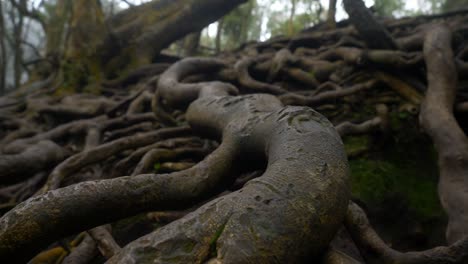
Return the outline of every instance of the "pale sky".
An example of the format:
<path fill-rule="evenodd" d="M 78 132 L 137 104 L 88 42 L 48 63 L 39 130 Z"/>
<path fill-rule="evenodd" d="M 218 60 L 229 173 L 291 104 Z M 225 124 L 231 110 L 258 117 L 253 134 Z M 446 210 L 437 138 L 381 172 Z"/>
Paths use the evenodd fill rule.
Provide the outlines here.
<path fill-rule="evenodd" d="M 423 0 L 406 0 L 405 3 L 405 10 L 414 11 L 418 9 L 422 9 L 422 11 L 429 10 L 430 6 Z M 283 11 L 287 12 L 289 7 L 283 3 L 276 1 L 271 4 L 271 0 L 257 0 L 260 6 L 269 6 L 272 11 Z M 337 5 L 336 20 L 339 21 L 348 17 L 342 6 L 342 1 L 338 0 Z M 262 24 L 262 28 L 261 41 L 267 40 L 271 36 L 266 30 L 267 19 L 265 19 Z M 209 36 L 214 37 L 217 31 L 217 21 L 208 26 L 208 32 Z M 321 4 L 326 11 L 329 5 L 329 0 L 320 0 Z M 368 8 L 374 4 L 374 0 L 363 0 Z M 398 13 L 394 15 L 398 17 Z M 300 10 L 297 11 L 300 13 Z"/>

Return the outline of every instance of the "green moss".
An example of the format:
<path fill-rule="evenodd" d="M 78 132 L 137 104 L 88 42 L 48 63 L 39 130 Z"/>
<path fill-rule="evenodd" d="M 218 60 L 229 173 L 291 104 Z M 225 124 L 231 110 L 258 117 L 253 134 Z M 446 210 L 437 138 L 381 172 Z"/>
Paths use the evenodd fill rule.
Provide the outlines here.
<path fill-rule="evenodd" d="M 389 115 L 390 126 L 396 137 L 400 136 L 411 140 L 416 136 L 420 136 L 419 130 L 417 126 L 419 123 L 417 114 L 413 114 L 405 111 L 392 111 Z"/>
<path fill-rule="evenodd" d="M 316 76 L 315 71 L 311 70 L 308 72 L 311 77 L 316 78 Z"/>
<path fill-rule="evenodd" d="M 154 171 L 154 173 L 158 173 L 161 168 L 161 163 L 157 162 L 158 163 L 155 163 L 153 167 Z"/>
<path fill-rule="evenodd" d="M 384 200 L 385 194 L 396 186 L 395 180 L 392 174 L 396 169 L 390 164 L 386 162 L 360 159 L 360 160 L 350 160 L 350 166 L 352 178 L 352 193 L 359 198 L 367 203 L 376 204 L 380 203 Z"/>
<path fill-rule="evenodd" d="M 77 59 L 69 59 L 61 61 L 61 68 L 60 72 L 61 76 L 61 83 L 55 94 L 58 95 L 63 95 L 70 94 L 78 92 L 84 92 L 94 94 L 100 94 L 101 90 L 100 83 L 102 79 L 101 65 L 97 58 L 90 56 Z"/>
<path fill-rule="evenodd" d="M 219 238 L 223 232 L 227 223 L 226 221 L 218 230 L 217 230 L 211 239 L 209 243 L 209 247 L 210 257 L 216 257 L 217 255 L 217 242 Z"/>
<path fill-rule="evenodd" d="M 85 86 L 88 82 L 88 77 L 89 73 L 86 68 L 84 64 L 76 62 L 66 61 L 62 63 L 63 79 L 63 84 L 62 86 L 64 90 L 80 91 L 80 88 Z"/>
<path fill-rule="evenodd" d="M 351 177 L 352 181 L 351 185 L 353 195 L 373 207 L 381 207 L 387 199 L 397 199 L 407 205 L 409 210 L 420 220 L 439 217 L 444 214 L 439 201 L 437 192 L 438 172 L 435 152 L 430 140 L 409 125 L 403 123 L 415 121 L 410 117 L 400 117 L 395 117 L 402 122 L 405 129 L 394 131 L 391 138 L 386 143 L 379 146 L 372 146 L 374 148 L 368 156 L 350 161 Z M 346 149 L 355 149 L 369 143 L 363 137 L 345 139 Z"/>
<path fill-rule="evenodd" d="M 369 137 L 367 136 L 351 136 L 344 138 L 344 140 L 345 150 L 348 156 L 352 156 L 358 153 L 360 153 L 368 149 L 369 147 Z"/>
<path fill-rule="evenodd" d="M 424 219 L 441 216 L 443 213 L 437 194 L 437 182 L 433 179 L 429 178 L 425 178 L 426 173 L 420 173 L 421 170 L 414 168 L 410 168 L 389 162 L 372 160 L 354 160 L 350 162 L 352 178 L 352 194 L 367 203 L 376 206 L 383 204 L 388 197 L 396 196 L 407 202 L 410 210 L 415 212 L 420 219 Z"/>

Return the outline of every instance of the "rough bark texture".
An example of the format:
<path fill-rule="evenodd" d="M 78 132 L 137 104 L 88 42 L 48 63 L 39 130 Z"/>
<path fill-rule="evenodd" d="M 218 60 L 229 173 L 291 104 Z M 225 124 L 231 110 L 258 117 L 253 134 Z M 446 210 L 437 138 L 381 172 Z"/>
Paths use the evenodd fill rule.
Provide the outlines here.
<path fill-rule="evenodd" d="M 231 0 L 227 1 L 219 0 L 192 0 L 188 1 L 178 0 L 174 1 L 166 0 L 154 1 L 135 7 L 116 15 L 109 20 L 109 23 L 113 29 L 113 33 L 105 43 L 103 47 L 107 47 L 117 39 L 120 44 L 120 47 L 136 55 L 137 64 L 143 65 L 149 62 L 164 48 L 173 42 L 183 37 L 189 33 L 200 31 L 205 26 L 217 20 L 234 8 L 240 4 L 246 2 L 246 0 Z"/>
<path fill-rule="evenodd" d="M 370 48 L 379 49 L 397 49 L 397 45 L 385 27 L 382 26 L 373 16 L 369 9 L 368 10 L 362 0 L 343 0 L 343 4 L 346 11 L 349 14 L 350 20 L 366 43 Z"/>
<path fill-rule="evenodd" d="M 445 26 L 438 26 L 433 28 L 426 38 L 424 45 L 424 52 L 428 74 L 428 88 L 425 99 L 421 108 L 420 120 L 423 127 L 433 140 L 438 153 L 438 162 L 440 174 L 440 179 L 438 188 L 442 203 L 448 215 L 449 219 L 447 230 L 447 240 L 451 244 L 468 235 L 468 140 L 453 115 L 453 106 L 456 94 L 457 80 L 457 73 L 451 46 L 452 40 L 451 30 Z"/>
<path fill-rule="evenodd" d="M 342 144 L 332 125 L 322 116 L 309 108 L 297 107 L 283 107 L 275 96 L 261 94 L 248 96 L 222 96 L 219 90 L 202 91 L 208 86 L 201 87 L 197 85 L 190 87 L 171 85 L 187 74 L 202 70 L 204 64 L 213 64 L 210 60 L 188 59 L 175 64 L 161 78 L 159 88 L 164 99 L 199 90 L 201 98 L 194 101 L 187 110 L 187 120 L 196 131 L 222 136 L 224 144 L 234 144 L 238 150 L 236 155 L 248 155 L 255 159 L 267 159 L 268 165 L 264 174 L 250 182 L 240 190 L 212 201 L 194 212 L 126 246 L 110 263 L 140 263 L 150 256 L 155 262 L 167 263 L 176 258 L 177 262 L 202 263 L 209 260 L 225 263 L 270 263 L 299 262 L 319 255 L 332 239 L 341 221 L 343 209 L 347 206 L 348 192 L 346 159 L 342 150 Z M 331 192 L 335 187 L 341 192 Z M 297 241 L 290 237 L 301 237 Z M 279 216 L 276 210 L 284 212 Z"/>
<path fill-rule="evenodd" d="M 37 144 L 28 148 L 24 151 L 18 154 L 0 156 L 0 184 L 9 184 L 21 181 L 32 176 L 37 172 L 54 166 L 66 158 L 67 152 L 61 148 L 61 147 L 50 141 L 42 141 Z"/>

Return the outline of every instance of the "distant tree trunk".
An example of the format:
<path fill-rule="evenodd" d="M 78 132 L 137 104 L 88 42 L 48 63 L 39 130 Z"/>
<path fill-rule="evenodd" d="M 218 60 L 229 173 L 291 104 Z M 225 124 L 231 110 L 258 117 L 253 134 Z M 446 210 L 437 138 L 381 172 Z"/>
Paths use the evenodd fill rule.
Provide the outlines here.
<path fill-rule="evenodd" d="M 97 52 L 96 48 L 101 42 L 100 37 L 109 33 L 105 26 L 103 10 L 99 0 L 74 0 L 72 10 L 69 36 L 65 53 L 66 58 L 75 60 L 84 57 L 94 56 Z"/>
<path fill-rule="evenodd" d="M 364 2 L 361 0 L 343 0 L 343 4 L 344 8 L 348 14 L 350 21 L 370 48 L 379 49 L 397 49 L 398 45 L 393 38 L 386 28 L 377 21 L 373 16 L 370 10 L 366 7 Z"/>
<path fill-rule="evenodd" d="M 6 61 L 7 63 L 5 45 L 3 37 L 6 34 L 5 29 L 4 23 L 3 6 L 2 2 L 0 0 L 0 96 L 3 95 L 6 89 L 6 82 L 5 84 L 6 78 Z"/>
<path fill-rule="evenodd" d="M 19 13 L 17 14 L 12 14 L 12 20 L 14 36 L 13 42 L 14 44 L 14 86 L 19 87 L 21 83 L 22 67 L 23 57 L 22 40 L 24 19 L 23 14 Z M 20 0 L 19 5 L 25 8 L 26 4 L 26 0 Z"/>
<path fill-rule="evenodd" d="M 200 40 L 201 36 L 201 31 L 197 31 L 199 32 L 192 33 L 188 35 L 184 38 L 183 49 L 183 55 L 186 56 L 193 56 L 197 54 L 199 47 Z"/>
<path fill-rule="evenodd" d="M 248 3 L 247 10 L 245 15 L 245 19 L 244 19 L 242 24 L 241 25 L 241 42 L 239 43 L 244 43 L 248 41 L 249 37 L 249 29 L 251 24 L 253 8 L 254 8 L 255 1 L 249 1 Z"/>
<path fill-rule="evenodd" d="M 290 35 L 290 36 L 294 34 L 294 18 L 296 11 L 297 0 L 291 0 L 291 8 L 289 20 L 288 27 L 288 35 Z"/>
<path fill-rule="evenodd" d="M 111 16 L 115 14 L 115 1 L 113 0 L 111 0 L 110 5 L 109 15 Z"/>
<path fill-rule="evenodd" d="M 131 68 L 151 63 L 154 57 L 158 55 L 162 49 L 190 33 L 199 31 L 210 23 L 215 21 L 246 0 L 233 0 L 228 2 L 221 0 L 156 0 L 130 8 L 104 20 L 102 8 L 98 0 L 89 1 L 83 0 L 72 1 L 71 13 L 69 8 L 70 0 L 62 0 L 57 3 L 57 18 L 66 21 L 69 16 L 70 31 L 66 43 L 61 64 L 61 83 L 66 84 L 69 88 L 84 87 L 91 83 L 95 84 L 105 77 L 114 77 Z M 56 39 L 63 36 L 63 28 L 57 28 L 49 47 L 49 51 L 56 50 L 55 45 L 62 43 Z"/>
<path fill-rule="evenodd" d="M 217 32 L 216 36 L 215 45 L 216 53 L 218 54 L 221 50 L 221 38 L 223 30 L 224 22 L 224 18 L 221 18 L 218 22 Z"/>
<path fill-rule="evenodd" d="M 54 60 L 58 60 L 64 54 L 68 33 L 66 29 L 68 26 L 71 14 L 72 8 L 72 0 L 57 0 L 55 8 L 45 27 L 46 35 L 46 56 L 50 59 Z"/>
<path fill-rule="evenodd" d="M 65 39 L 65 48 L 61 64 L 62 70 L 63 83 L 67 85 L 69 90 L 74 90 L 78 87 L 83 87 L 90 83 L 98 83 L 102 78 L 101 68 L 98 48 L 102 41 L 102 36 L 107 36 L 109 31 L 105 24 L 104 14 L 99 0 L 75 0 L 72 4 L 71 16 L 68 35 Z"/>
<path fill-rule="evenodd" d="M 336 8 L 337 0 L 329 0 L 329 8 L 327 18 L 327 24 L 329 28 L 335 28 L 336 26 L 336 22 L 335 18 L 336 12 Z"/>

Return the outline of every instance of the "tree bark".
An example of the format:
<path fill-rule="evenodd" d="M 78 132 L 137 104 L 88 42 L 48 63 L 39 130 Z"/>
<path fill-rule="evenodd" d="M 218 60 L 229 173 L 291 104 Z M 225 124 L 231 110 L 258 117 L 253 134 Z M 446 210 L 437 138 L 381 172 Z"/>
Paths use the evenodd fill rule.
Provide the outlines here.
<path fill-rule="evenodd" d="M 7 63 L 5 44 L 3 38 L 0 38 L 0 97 L 5 92 L 6 88 L 6 61 Z M 3 2 L 0 2 L 0 36 L 4 36 L 6 34 L 5 30 L 4 21 L 3 6 Z"/>
<path fill-rule="evenodd" d="M 297 0 L 291 0 L 291 7 L 289 19 L 288 24 L 288 35 L 290 35 L 290 36 L 294 34 L 294 18 L 296 11 Z"/>
<path fill-rule="evenodd" d="M 327 21 L 328 27 L 332 29 L 336 27 L 336 22 L 335 18 L 336 10 L 336 4 L 337 0 L 329 0 L 329 8 L 327 16 Z"/>
<path fill-rule="evenodd" d="M 379 23 L 373 16 L 369 9 L 367 8 L 362 0 L 343 0 L 344 7 L 349 16 L 351 22 L 355 27 L 361 36 L 365 41 L 370 48 L 379 49 L 397 49 L 397 45 L 389 33 L 384 26 Z"/>
<path fill-rule="evenodd" d="M 216 53 L 218 54 L 221 50 L 221 38 L 223 30 L 224 23 L 224 19 L 222 17 L 218 22 L 217 32 L 215 41 L 215 45 Z"/>
<path fill-rule="evenodd" d="M 193 56 L 197 54 L 199 47 L 201 35 L 201 31 L 197 31 L 199 32 L 192 33 L 188 35 L 184 38 L 183 45 L 183 56 Z"/>
<path fill-rule="evenodd" d="M 23 54 L 22 43 L 23 35 L 22 37 L 23 31 L 24 18 L 23 14 L 19 13 L 18 16 L 18 22 L 15 22 L 12 16 L 12 19 L 14 31 L 14 46 L 15 44 L 14 51 L 14 84 L 15 88 L 19 87 L 21 83 L 22 70 Z M 26 1 L 20 0 L 19 5 L 25 7 L 26 5 Z"/>
<path fill-rule="evenodd" d="M 151 63 L 154 57 L 158 55 L 162 49 L 179 39 L 192 32 L 197 32 L 210 23 L 215 21 L 246 0 L 233 0 L 229 1 L 217 0 L 178 0 L 174 1 L 164 0 L 156 0 L 130 8 L 111 17 L 105 21 L 99 1 L 95 0 L 91 1 L 80 0 L 72 2 L 72 6 L 69 35 L 64 51 L 64 60 L 61 64 L 61 82 L 67 85 L 69 90 L 78 87 L 86 87 L 94 92 L 99 88 L 87 85 L 97 83 L 101 80 L 108 77 L 114 77 L 126 70 Z M 48 47 L 49 51 L 57 50 L 53 46 L 59 46 L 62 42 L 58 40 L 63 35 L 62 28 L 56 28 Z M 69 0 L 57 3 L 58 12 L 57 19 L 67 20 L 67 6 Z M 73 64 L 68 63 L 73 60 Z"/>
<path fill-rule="evenodd" d="M 72 2 L 69 0 L 58 0 L 51 18 L 47 21 L 45 29 L 46 31 L 46 55 L 50 58 L 59 59 L 64 53 L 67 36 L 66 28 L 68 24 L 72 9 Z"/>
<path fill-rule="evenodd" d="M 120 44 L 120 49 L 127 53 L 131 53 L 134 60 L 134 64 L 141 65 L 150 63 L 153 57 L 157 55 L 164 48 L 173 42 L 192 32 L 200 31 L 204 27 L 220 18 L 240 4 L 246 2 L 246 0 L 232 0 L 228 1 L 220 0 L 177 0 L 173 1 L 165 0 L 160 1 L 152 1 L 124 11 L 110 18 L 108 22 L 113 30 L 112 35 L 108 37 L 104 43 L 103 48 L 109 47 L 108 43 L 117 39 Z M 119 49 L 116 50 L 117 54 Z"/>
<path fill-rule="evenodd" d="M 452 32 L 446 25 L 438 25 L 429 31 L 424 44 L 424 53 L 428 75 L 428 89 L 421 107 L 420 122 L 424 129 L 431 137 L 438 152 L 438 162 L 440 174 L 438 189 L 442 205 L 447 213 L 449 219 L 446 233 L 447 241 L 451 244 L 468 235 L 468 179 L 467 175 L 468 169 L 468 141 L 464 132 L 458 124 L 453 114 L 453 107 L 455 100 L 458 80 L 452 47 Z"/>

